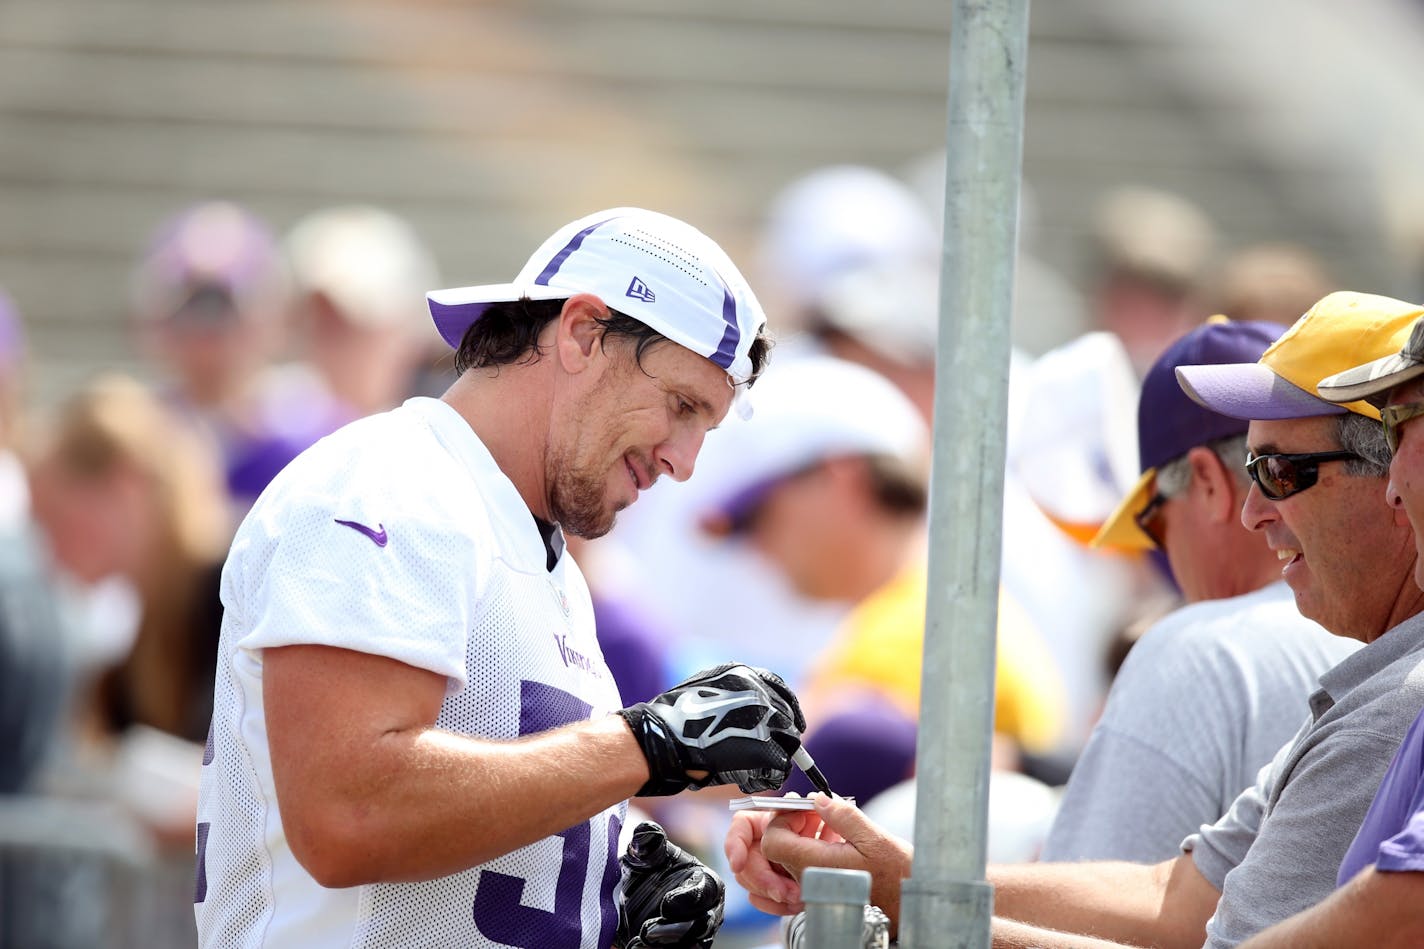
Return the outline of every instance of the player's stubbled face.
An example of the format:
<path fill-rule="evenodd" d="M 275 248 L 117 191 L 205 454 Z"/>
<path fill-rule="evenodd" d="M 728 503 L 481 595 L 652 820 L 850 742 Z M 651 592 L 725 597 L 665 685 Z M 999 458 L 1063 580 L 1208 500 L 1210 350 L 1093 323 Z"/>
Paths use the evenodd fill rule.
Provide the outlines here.
<path fill-rule="evenodd" d="M 606 364 L 570 413 L 561 438 L 550 453 L 546 472 L 551 516 L 569 533 L 588 538 L 602 536 L 612 528 L 617 514 L 664 474 L 680 482 L 691 475 L 706 432 L 718 425 L 729 410 L 734 395 L 724 371 L 709 360 L 672 342 L 658 342 L 644 350 L 640 366 L 633 342 L 626 337 L 607 338 L 604 353 Z"/>

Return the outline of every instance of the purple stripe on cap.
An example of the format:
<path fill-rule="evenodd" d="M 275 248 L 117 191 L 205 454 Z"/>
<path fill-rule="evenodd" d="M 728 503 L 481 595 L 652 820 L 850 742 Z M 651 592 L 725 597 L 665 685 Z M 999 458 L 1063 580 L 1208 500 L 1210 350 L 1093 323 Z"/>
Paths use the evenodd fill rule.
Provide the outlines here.
<path fill-rule="evenodd" d="M 595 223 L 580 231 L 557 253 L 535 279 L 534 283 L 540 285 L 548 285 L 549 281 L 561 268 L 566 259 L 579 248 L 584 239 L 592 232 L 614 218 L 609 218 Z"/>
<path fill-rule="evenodd" d="M 724 294 L 723 317 L 727 325 L 716 351 L 709 358 L 722 369 L 729 371 L 734 360 L 736 350 L 740 337 L 740 332 L 737 322 L 737 306 L 735 298 L 723 281 Z"/>

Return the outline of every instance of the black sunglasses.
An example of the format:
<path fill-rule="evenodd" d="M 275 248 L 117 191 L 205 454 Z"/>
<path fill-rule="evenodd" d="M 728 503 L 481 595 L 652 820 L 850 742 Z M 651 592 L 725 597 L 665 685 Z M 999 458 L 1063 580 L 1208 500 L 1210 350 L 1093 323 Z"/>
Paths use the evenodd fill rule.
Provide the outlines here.
<path fill-rule="evenodd" d="M 1147 536 L 1158 549 L 1164 549 L 1164 538 L 1160 528 L 1160 509 L 1168 498 L 1159 491 L 1154 494 L 1145 507 L 1134 515 L 1134 521 L 1139 529 Z"/>
<path fill-rule="evenodd" d="M 1266 498 L 1275 501 L 1279 501 L 1305 490 L 1317 483 L 1320 464 L 1329 461 L 1340 461 L 1362 458 L 1357 453 L 1341 450 L 1293 454 L 1271 453 L 1260 455 L 1248 454 L 1245 467 Z"/>

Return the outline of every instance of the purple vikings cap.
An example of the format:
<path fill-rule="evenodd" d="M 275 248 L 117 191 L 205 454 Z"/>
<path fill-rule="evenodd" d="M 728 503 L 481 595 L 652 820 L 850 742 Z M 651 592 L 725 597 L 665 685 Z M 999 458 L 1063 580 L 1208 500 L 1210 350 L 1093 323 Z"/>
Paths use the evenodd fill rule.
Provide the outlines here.
<path fill-rule="evenodd" d="M 1245 433 L 1248 422 L 1209 410 L 1187 396 L 1177 382 L 1178 366 L 1206 366 L 1254 361 L 1287 329 L 1281 325 L 1263 322 L 1235 322 L 1218 315 L 1178 340 L 1157 359 L 1144 378 L 1138 403 L 1138 436 L 1141 477 L 1091 542 L 1093 546 L 1111 546 L 1130 549 L 1146 549 L 1153 546 L 1151 539 L 1136 525 L 1135 517 L 1146 507 L 1158 468 L 1199 445 Z"/>
<path fill-rule="evenodd" d="M 522 299 L 558 301 L 582 292 L 596 295 L 609 307 L 640 321 L 673 341 L 705 357 L 726 371 L 737 392 L 735 405 L 742 418 L 750 414 L 744 390 L 752 372 L 749 348 L 766 323 L 765 314 L 737 268 L 716 243 L 689 224 L 659 213 L 635 208 L 614 208 L 587 216 L 562 227 L 536 250 L 512 283 L 434 290 L 426 298 L 437 329 L 448 344 L 458 348 L 466 331 L 491 304 Z"/>
<path fill-rule="evenodd" d="M 162 223 L 133 277 L 132 304 L 139 317 L 155 320 L 175 319 L 181 322 L 216 322 L 250 311 L 266 316 L 276 316 L 276 304 L 285 285 L 284 264 L 276 240 L 265 224 L 246 208 L 221 200 L 193 205 Z"/>

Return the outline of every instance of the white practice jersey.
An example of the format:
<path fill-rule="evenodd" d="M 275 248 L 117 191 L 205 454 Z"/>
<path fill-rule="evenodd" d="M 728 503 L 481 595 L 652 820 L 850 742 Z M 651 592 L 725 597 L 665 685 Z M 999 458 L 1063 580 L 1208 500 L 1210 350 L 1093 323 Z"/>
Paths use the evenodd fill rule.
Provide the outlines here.
<path fill-rule="evenodd" d="M 530 949 L 608 949 L 616 923 L 617 843 L 626 805 L 480 866 L 429 882 L 323 889 L 300 865 L 289 850 L 274 790 L 263 705 L 263 648 L 295 644 L 322 644 L 386 656 L 448 677 L 448 689 L 437 727 L 484 738 L 512 739 L 614 711 L 621 703 L 595 638 L 591 601 L 582 574 L 566 553 L 549 572 L 543 542 L 528 508 L 465 421 L 449 405 L 434 399 L 413 399 L 397 410 L 353 423 L 311 447 L 276 478 L 255 505 L 236 535 L 222 578 L 223 620 L 212 725 L 205 754 L 198 817 L 196 913 L 202 945 L 217 947 L 526 947 Z"/>

